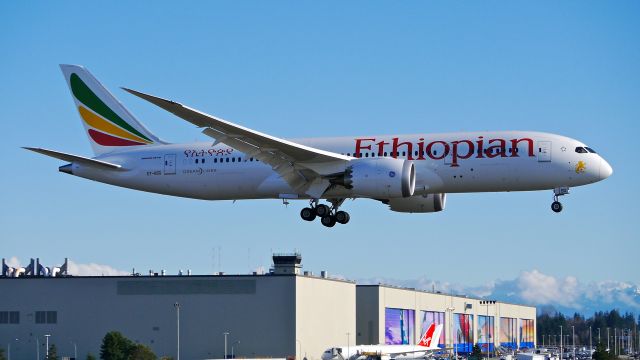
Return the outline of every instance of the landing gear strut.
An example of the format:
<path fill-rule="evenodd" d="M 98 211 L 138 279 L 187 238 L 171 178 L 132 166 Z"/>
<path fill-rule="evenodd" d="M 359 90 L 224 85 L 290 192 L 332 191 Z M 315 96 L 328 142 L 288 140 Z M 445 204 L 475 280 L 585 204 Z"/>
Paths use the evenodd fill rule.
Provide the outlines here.
<path fill-rule="evenodd" d="M 350 216 L 346 211 L 338 211 L 338 209 L 345 199 L 331 199 L 327 200 L 333 205 L 330 207 L 324 204 L 318 204 L 318 199 L 310 200 L 310 206 L 302 209 L 300 215 L 303 220 L 309 221 L 313 221 L 316 217 L 320 218 L 322 224 L 327 227 L 333 227 L 336 223 L 345 224 L 349 222 Z"/>
<path fill-rule="evenodd" d="M 557 188 L 554 188 L 554 193 L 553 200 L 554 200 L 551 205 L 552 212 L 553 211 L 557 213 L 561 212 L 563 208 L 562 204 L 558 201 L 559 196 L 561 196 L 569 194 L 569 188 L 567 187 L 561 187 Z"/>

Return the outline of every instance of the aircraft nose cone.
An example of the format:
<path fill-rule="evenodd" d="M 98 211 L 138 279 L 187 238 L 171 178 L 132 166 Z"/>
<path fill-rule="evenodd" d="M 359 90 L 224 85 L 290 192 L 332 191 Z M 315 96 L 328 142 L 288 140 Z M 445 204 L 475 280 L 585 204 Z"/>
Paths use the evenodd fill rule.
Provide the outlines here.
<path fill-rule="evenodd" d="M 600 167 L 599 171 L 600 179 L 603 180 L 607 178 L 612 175 L 613 171 L 613 170 L 609 163 L 605 160 L 601 158 L 600 163 Z"/>

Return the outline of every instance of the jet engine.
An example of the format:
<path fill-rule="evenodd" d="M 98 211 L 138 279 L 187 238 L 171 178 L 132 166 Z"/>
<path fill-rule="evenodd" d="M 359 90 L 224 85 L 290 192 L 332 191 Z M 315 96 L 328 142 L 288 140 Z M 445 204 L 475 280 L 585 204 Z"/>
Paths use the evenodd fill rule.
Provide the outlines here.
<path fill-rule="evenodd" d="M 355 159 L 349 162 L 348 166 L 344 173 L 330 178 L 330 183 L 344 186 L 358 196 L 373 198 L 406 198 L 413 195 L 415 188 L 415 165 L 410 161 L 400 159 L 381 157 L 382 158 Z"/>
<path fill-rule="evenodd" d="M 438 212 L 444 210 L 446 201 L 446 194 L 442 193 L 437 194 L 418 195 L 405 198 L 400 198 L 390 199 L 384 202 L 389 205 L 390 210 L 397 212 L 412 213 L 421 213 Z"/>

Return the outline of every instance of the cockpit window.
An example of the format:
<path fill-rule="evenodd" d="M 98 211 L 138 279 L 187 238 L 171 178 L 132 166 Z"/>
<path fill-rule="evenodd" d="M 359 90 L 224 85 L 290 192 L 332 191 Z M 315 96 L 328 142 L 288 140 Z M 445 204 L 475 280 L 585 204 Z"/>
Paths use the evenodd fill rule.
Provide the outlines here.
<path fill-rule="evenodd" d="M 589 147 L 585 147 L 587 148 L 585 149 L 589 151 L 589 153 L 594 153 L 595 155 L 596 151 Z"/>
<path fill-rule="evenodd" d="M 576 150 L 575 148 L 576 153 L 588 153 L 588 151 L 583 147 L 576 147 Z"/>

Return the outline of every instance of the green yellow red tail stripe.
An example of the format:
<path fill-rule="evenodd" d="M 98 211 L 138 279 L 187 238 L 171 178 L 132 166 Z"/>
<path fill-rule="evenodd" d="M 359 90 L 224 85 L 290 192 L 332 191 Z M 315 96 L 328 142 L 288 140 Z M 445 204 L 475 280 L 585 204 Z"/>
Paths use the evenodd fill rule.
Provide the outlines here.
<path fill-rule="evenodd" d="M 103 132 L 121 137 L 132 141 L 141 144 L 147 144 L 151 142 L 134 135 L 118 127 L 82 106 L 79 106 L 78 109 L 82 119 L 90 126 Z"/>
<path fill-rule="evenodd" d="M 77 74 L 73 73 L 70 76 L 70 85 L 73 94 L 76 98 L 83 106 L 77 106 L 83 120 L 87 125 L 93 128 L 88 130 L 89 136 L 98 144 L 104 146 L 123 146 L 144 145 L 153 143 L 153 141 L 129 124 L 103 102 L 80 78 Z"/>

